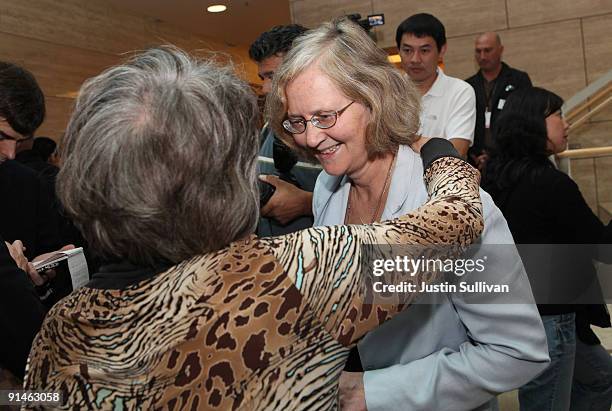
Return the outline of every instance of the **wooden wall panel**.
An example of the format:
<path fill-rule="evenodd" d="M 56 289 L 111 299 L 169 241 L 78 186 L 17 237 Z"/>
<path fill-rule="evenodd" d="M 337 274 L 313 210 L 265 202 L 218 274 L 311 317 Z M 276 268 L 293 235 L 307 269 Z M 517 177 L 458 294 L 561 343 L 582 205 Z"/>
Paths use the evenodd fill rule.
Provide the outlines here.
<path fill-rule="evenodd" d="M 597 194 L 597 187 L 595 163 L 593 159 L 581 159 L 571 161 L 571 172 L 572 178 L 578 185 L 583 196 L 593 212 L 597 214 L 598 207 Z"/>
<path fill-rule="evenodd" d="M 445 73 L 454 77 L 465 79 L 477 72 L 478 68 L 474 58 L 474 50 L 475 34 L 448 39 L 447 51 L 444 59 Z"/>
<path fill-rule="evenodd" d="M 292 16 L 294 23 L 300 24 L 312 29 L 322 23 L 344 15 L 358 13 L 364 17 L 373 13 L 372 4 L 372 0 L 338 0 L 334 1 L 324 0 L 292 0 L 290 3 Z"/>
<path fill-rule="evenodd" d="M 597 15 L 600 15 L 612 12 L 612 0 L 507 0 L 508 16 L 510 27 L 530 25 Z"/>
<path fill-rule="evenodd" d="M 606 146 L 612 146 L 612 121 L 597 121 L 582 126 L 576 129 L 570 136 L 570 144 L 580 144 L 581 148 L 588 148 Z"/>
<path fill-rule="evenodd" d="M 447 0 L 443 1 L 429 0 L 417 2 L 408 2 L 400 0 L 373 0 L 373 12 L 378 13 L 385 13 L 385 25 L 381 28 L 382 35 L 378 45 L 385 47 L 395 46 L 395 33 L 398 25 L 405 19 L 415 13 L 426 12 L 434 15 L 444 23 L 448 38 L 492 30 L 499 30 L 507 28 L 504 0 Z"/>
<path fill-rule="evenodd" d="M 584 61 L 581 57 L 583 52 L 580 23 L 579 19 L 570 21 L 508 30 L 502 33 L 505 50 L 505 60 L 511 65 L 528 72 L 534 84 L 551 90 L 567 99 L 586 86 Z"/>
<path fill-rule="evenodd" d="M 586 86 L 584 61 L 581 57 L 582 52 L 581 33 L 579 20 L 498 31 L 502 39 L 505 49 L 503 59 L 511 66 L 519 69 L 528 72 L 534 84 L 555 91 L 565 98 L 571 97 L 574 93 Z M 469 77 L 479 69 L 474 60 L 474 46 L 475 36 L 471 35 L 448 39 L 448 50 L 444 60 L 447 73 L 455 77 L 464 78 Z M 568 58 L 567 54 L 558 50 L 571 50 L 577 58 Z"/>
<path fill-rule="evenodd" d="M 612 14 L 602 16 L 583 19 L 582 23 L 584 39 L 586 64 L 586 74 L 588 82 L 590 83 L 596 80 L 602 75 L 612 69 Z M 612 106 L 609 107 L 593 118 L 595 121 L 608 120 L 612 120 Z"/>
<path fill-rule="evenodd" d="M 600 210 L 596 205 L 598 198 L 598 203 L 607 202 L 612 202 L 612 158 L 603 158 L 599 159 L 577 160 L 572 161 L 572 177 L 576 182 L 592 210 L 597 214 Z M 612 121 L 599 121 L 599 122 L 587 124 L 575 130 L 570 136 L 570 144 L 579 144 L 581 148 L 608 146 L 612 146 Z M 587 168 L 586 164 L 590 164 Z"/>
<path fill-rule="evenodd" d="M 245 46 L 237 46 L 225 44 L 182 31 L 180 28 L 162 21 L 151 21 L 147 23 L 146 30 L 149 46 L 171 44 L 197 55 L 216 58 L 215 59 L 223 63 L 230 61 L 234 64 L 237 74 L 251 83 L 260 83 L 257 73 L 257 66 L 248 58 L 248 48 Z"/>
<path fill-rule="evenodd" d="M 612 202 L 612 157 L 596 158 L 595 160 L 595 164 L 597 176 L 597 181 L 598 197 L 599 203 L 608 203 Z"/>
<path fill-rule="evenodd" d="M 607 15 L 582 19 L 583 32 L 584 36 L 587 77 L 590 84 L 603 74 L 612 69 L 612 14 Z"/>
<path fill-rule="evenodd" d="M 112 9 L 103 2 L 97 1 L 65 0 L 60 1 L 50 0 L 34 0 L 22 1 L 0 0 L 0 31 L 26 37 L 69 46 L 115 54 L 142 48 L 146 42 L 145 33 L 145 25 L 146 19 Z"/>
<path fill-rule="evenodd" d="M 491 0 L 484 2 L 480 0 L 447 0 L 443 2 L 431 0 L 416 3 L 399 0 L 344 0 L 332 2 L 325 0 L 291 0 L 292 21 L 310 27 L 315 27 L 322 22 L 347 14 L 360 13 L 364 19 L 368 14 L 379 13 L 385 13 L 385 25 L 372 31 L 376 34 L 378 45 L 384 48 L 395 46 L 395 33 L 398 25 L 406 18 L 415 13 L 426 12 L 436 15 L 445 25 L 447 36 L 452 37 L 492 30 L 507 29 L 505 7 L 505 0 Z"/>
<path fill-rule="evenodd" d="M 75 96 L 84 80 L 98 74 L 105 69 L 126 59 L 128 54 L 151 46 L 169 42 L 190 51 L 203 48 L 224 52 L 218 56 L 221 61 L 232 60 L 239 75 L 250 82 L 259 83 L 256 66 L 249 60 L 247 48 L 243 46 L 236 47 L 208 40 L 158 20 L 114 8 L 102 0 L 29 0 L 25 1 L 11 0 L 0 0 L 0 60 L 12 61 L 23 66 L 33 72 L 47 97 L 47 118 L 39 132 L 58 139 L 65 128 L 73 100 L 65 97 Z"/>
<path fill-rule="evenodd" d="M 64 132 L 73 109 L 74 99 L 53 97 L 46 97 L 46 103 L 47 111 L 45 120 L 41 126 L 36 132 L 36 136 L 48 136 L 58 140 Z"/>
<path fill-rule="evenodd" d="M 119 57 L 93 51 L 46 42 L 3 33 L 0 33 L 0 58 L 20 64 L 33 72 L 46 95 L 59 96 L 78 91 L 84 80 L 99 73 L 104 69 L 111 66 L 119 61 Z"/>

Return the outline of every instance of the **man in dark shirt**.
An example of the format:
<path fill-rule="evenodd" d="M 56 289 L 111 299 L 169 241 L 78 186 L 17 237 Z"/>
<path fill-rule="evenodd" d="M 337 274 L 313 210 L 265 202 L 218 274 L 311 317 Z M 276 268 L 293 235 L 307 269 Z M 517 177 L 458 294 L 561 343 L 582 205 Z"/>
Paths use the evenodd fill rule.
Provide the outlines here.
<path fill-rule="evenodd" d="M 476 96 L 476 122 L 473 146 L 469 150 L 469 161 L 481 170 L 488 159 L 487 148 L 492 145 L 491 130 L 496 118 L 503 108 L 508 95 L 513 91 L 520 88 L 531 87 L 532 83 L 527 73 L 510 67 L 502 61 L 503 47 L 499 35 L 493 32 L 486 32 L 476 37 L 475 48 L 475 57 L 480 69 L 476 74 L 466 80 L 474 89 Z"/>
<path fill-rule="evenodd" d="M 20 151 L 18 151 L 14 159 L 30 168 L 36 172 L 39 178 L 48 183 L 54 192 L 55 184 L 55 180 L 60 169 L 55 165 L 50 163 L 49 159 L 55 151 L 57 147 L 57 143 L 49 137 L 38 137 L 23 143 Z"/>
<path fill-rule="evenodd" d="M 6 368 L 16 377 L 23 378 L 26 361 L 32 342 L 42 323 L 46 310 L 40 301 L 28 276 L 23 270 L 19 269 L 0 235 L 0 336 L 0 368 Z M 14 245 L 12 251 L 22 255 L 22 248 Z"/>
<path fill-rule="evenodd" d="M 44 96 L 33 75 L 26 70 L 12 63 L 0 62 L 0 199 L 0 234 L 8 241 L 21 240 L 26 248 L 25 253 L 29 260 L 40 254 L 58 249 L 62 245 L 59 236 L 57 212 L 53 208 L 52 200 L 48 191 L 33 171 L 14 160 L 18 146 L 31 139 L 35 130 L 42 124 L 45 114 Z"/>

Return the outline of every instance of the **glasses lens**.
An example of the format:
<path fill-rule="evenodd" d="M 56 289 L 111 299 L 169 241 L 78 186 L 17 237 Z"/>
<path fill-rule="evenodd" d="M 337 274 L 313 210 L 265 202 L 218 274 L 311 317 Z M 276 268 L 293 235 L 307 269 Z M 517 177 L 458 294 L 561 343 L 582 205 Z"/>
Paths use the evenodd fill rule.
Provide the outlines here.
<path fill-rule="evenodd" d="M 311 121 L 316 127 L 323 129 L 331 128 L 336 122 L 336 113 L 324 113 L 320 114 L 314 115 Z"/>
<path fill-rule="evenodd" d="M 282 124 L 285 129 L 286 130 L 290 133 L 297 134 L 301 133 L 305 130 L 305 126 L 303 120 L 295 119 L 285 119 Z"/>

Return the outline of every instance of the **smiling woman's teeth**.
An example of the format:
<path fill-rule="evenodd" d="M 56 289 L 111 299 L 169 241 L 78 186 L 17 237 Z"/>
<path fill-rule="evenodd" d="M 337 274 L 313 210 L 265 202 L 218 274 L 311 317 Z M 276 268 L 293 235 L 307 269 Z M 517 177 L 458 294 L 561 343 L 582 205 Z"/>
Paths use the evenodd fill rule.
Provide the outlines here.
<path fill-rule="evenodd" d="M 338 150 L 339 145 L 336 145 L 322 151 L 319 152 L 322 154 L 331 154 Z"/>

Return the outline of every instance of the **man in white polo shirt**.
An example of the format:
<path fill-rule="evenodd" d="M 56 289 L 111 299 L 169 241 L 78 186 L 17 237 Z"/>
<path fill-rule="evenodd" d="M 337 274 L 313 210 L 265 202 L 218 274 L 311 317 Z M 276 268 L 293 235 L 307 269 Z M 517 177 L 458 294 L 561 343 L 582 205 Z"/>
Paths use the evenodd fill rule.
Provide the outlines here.
<path fill-rule="evenodd" d="M 465 81 L 445 75 L 442 69 L 438 67 L 438 62 L 442 60 L 447 48 L 446 42 L 445 29 L 441 22 L 434 16 L 424 13 L 412 15 L 398 26 L 396 34 L 396 40 L 401 60 L 402 67 L 414 82 L 422 95 L 422 106 L 420 134 L 429 137 L 441 137 L 450 140 L 460 154 L 466 158 L 468 148 L 473 144 L 476 114 L 475 95 L 472 87 Z"/>

